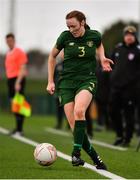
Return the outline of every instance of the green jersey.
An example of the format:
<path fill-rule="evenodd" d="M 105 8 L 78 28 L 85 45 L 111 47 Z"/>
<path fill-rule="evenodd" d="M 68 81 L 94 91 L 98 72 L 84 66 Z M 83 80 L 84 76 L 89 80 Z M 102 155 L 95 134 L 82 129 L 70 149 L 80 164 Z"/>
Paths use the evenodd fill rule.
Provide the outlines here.
<path fill-rule="evenodd" d="M 87 29 L 82 37 L 76 38 L 69 32 L 71 31 L 66 31 L 62 32 L 58 39 L 57 38 L 56 47 L 59 51 L 60 50 L 64 49 L 64 59 L 63 70 L 60 77 L 62 79 L 85 80 L 93 77 L 94 76 L 95 78 L 96 59 L 96 48 L 98 48 L 100 46 L 101 42 L 101 36 L 99 32 L 94 30 L 91 30 Z"/>

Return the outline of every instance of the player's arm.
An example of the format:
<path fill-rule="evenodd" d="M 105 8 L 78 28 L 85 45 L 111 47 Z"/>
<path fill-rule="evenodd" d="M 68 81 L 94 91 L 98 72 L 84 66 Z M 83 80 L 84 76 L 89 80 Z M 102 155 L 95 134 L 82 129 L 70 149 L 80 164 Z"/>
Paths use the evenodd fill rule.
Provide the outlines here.
<path fill-rule="evenodd" d="M 26 64 L 25 64 L 21 65 L 21 66 L 18 77 L 17 78 L 15 84 L 15 89 L 17 92 L 20 91 L 21 87 L 21 82 L 23 78 L 27 75 L 27 68 Z"/>
<path fill-rule="evenodd" d="M 61 50 L 59 50 L 55 47 L 54 47 L 51 52 L 48 59 L 48 84 L 46 89 L 51 95 L 54 94 L 55 88 L 54 78 L 54 74 L 56 63 L 56 58 L 60 51 Z"/>
<path fill-rule="evenodd" d="M 103 45 L 101 42 L 100 46 L 96 49 L 97 56 L 98 56 L 101 63 L 101 65 L 104 71 L 111 71 L 112 69 L 110 65 L 110 64 L 114 64 L 112 60 L 105 57 L 105 54 Z"/>

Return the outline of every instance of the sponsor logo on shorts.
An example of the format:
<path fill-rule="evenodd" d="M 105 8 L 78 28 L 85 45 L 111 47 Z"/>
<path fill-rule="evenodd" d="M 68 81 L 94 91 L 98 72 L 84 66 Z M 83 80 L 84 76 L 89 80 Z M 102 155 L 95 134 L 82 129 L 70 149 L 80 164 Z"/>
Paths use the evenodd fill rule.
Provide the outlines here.
<path fill-rule="evenodd" d="M 88 87 L 90 91 L 93 91 L 93 87 L 90 86 Z"/>
<path fill-rule="evenodd" d="M 92 82 L 88 83 L 91 85 L 88 87 L 90 91 L 94 91 L 92 90 L 95 88 L 95 84 Z"/>
<path fill-rule="evenodd" d="M 94 89 L 95 85 L 93 82 L 90 82 L 90 84 Z"/>

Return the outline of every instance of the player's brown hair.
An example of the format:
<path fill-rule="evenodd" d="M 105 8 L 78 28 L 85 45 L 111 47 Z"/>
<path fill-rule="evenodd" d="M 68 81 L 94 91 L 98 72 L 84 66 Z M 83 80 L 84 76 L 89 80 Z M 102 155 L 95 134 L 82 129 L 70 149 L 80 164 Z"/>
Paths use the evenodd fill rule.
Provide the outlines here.
<path fill-rule="evenodd" d="M 80 22 L 82 22 L 84 19 L 85 23 L 85 27 L 86 29 L 90 29 L 90 28 L 86 23 L 86 16 L 84 15 L 85 14 L 80 11 L 74 10 L 70 12 L 66 15 L 66 20 L 71 18 L 75 18 Z"/>
<path fill-rule="evenodd" d="M 6 38 L 6 39 L 11 37 L 11 38 L 15 39 L 15 37 L 13 33 L 9 33 L 5 36 Z"/>

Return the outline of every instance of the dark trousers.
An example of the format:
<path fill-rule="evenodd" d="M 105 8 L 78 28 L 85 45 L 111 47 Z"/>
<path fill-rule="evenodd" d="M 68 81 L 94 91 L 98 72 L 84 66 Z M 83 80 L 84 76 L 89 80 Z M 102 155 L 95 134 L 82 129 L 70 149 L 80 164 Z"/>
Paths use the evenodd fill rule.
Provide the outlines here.
<path fill-rule="evenodd" d="M 22 132 L 23 130 L 23 125 L 25 117 L 22 115 L 15 113 L 16 125 L 16 126 L 15 130 L 19 132 Z"/>
<path fill-rule="evenodd" d="M 98 99 L 95 101 L 97 102 L 98 112 L 98 117 L 97 121 L 100 126 L 104 126 L 105 124 L 106 129 L 111 129 L 112 128 L 112 124 L 110 120 L 109 111 L 109 102 L 105 101 L 107 102 L 103 102 Z"/>
<path fill-rule="evenodd" d="M 60 106 L 59 98 L 56 97 L 55 101 L 56 99 L 56 119 L 57 117 L 56 127 L 57 129 L 61 129 L 62 127 L 64 115 L 64 111 L 63 106 Z"/>
<path fill-rule="evenodd" d="M 10 99 L 14 97 L 15 93 L 15 84 L 17 77 L 13 78 L 9 78 L 7 81 L 8 89 L 8 95 Z M 25 86 L 26 82 L 25 77 L 21 82 L 21 90 L 19 92 L 20 94 L 24 94 Z"/>
<path fill-rule="evenodd" d="M 126 88 L 124 88 L 120 90 L 116 89 L 112 89 L 111 91 L 110 106 L 110 113 L 113 126 L 116 133 L 117 137 L 121 137 L 127 141 L 129 142 L 131 139 L 133 135 L 135 122 L 135 110 L 137 106 L 139 108 L 138 113 L 140 116 L 140 102 L 139 93 L 140 91 L 136 88 L 133 87 L 132 89 Z M 140 117 L 139 115 L 138 119 Z"/>
<path fill-rule="evenodd" d="M 85 116 L 86 116 L 86 120 L 87 124 L 86 122 L 87 126 L 87 132 L 88 136 L 92 138 L 93 136 L 93 120 L 90 114 L 90 105 L 87 110 Z"/>
<path fill-rule="evenodd" d="M 133 104 L 129 104 L 129 102 L 125 102 L 126 104 L 123 103 L 123 107 L 122 104 L 120 102 L 120 98 L 119 100 L 113 101 L 111 104 L 111 113 L 110 113 L 112 121 L 113 126 L 116 133 L 117 137 L 121 137 L 127 141 L 130 141 L 133 135 L 134 127 L 134 121 L 135 123 L 134 116 L 135 118 L 134 113 L 134 108 Z"/>
<path fill-rule="evenodd" d="M 11 78 L 7 80 L 8 88 L 8 93 L 10 100 L 14 97 L 15 93 L 15 84 L 17 77 L 13 78 Z M 25 118 L 24 116 L 16 113 L 13 115 L 15 115 L 16 123 L 15 131 L 17 131 L 21 132 L 23 129 L 24 118 Z M 19 92 L 20 94 L 24 94 L 25 84 L 26 80 L 25 82 L 25 77 L 21 82 L 21 90 Z"/>

